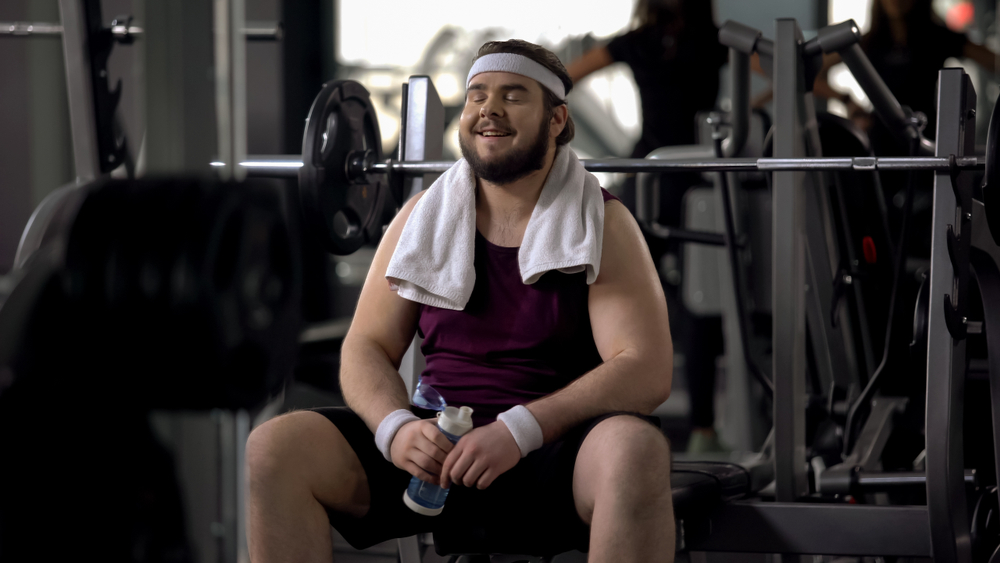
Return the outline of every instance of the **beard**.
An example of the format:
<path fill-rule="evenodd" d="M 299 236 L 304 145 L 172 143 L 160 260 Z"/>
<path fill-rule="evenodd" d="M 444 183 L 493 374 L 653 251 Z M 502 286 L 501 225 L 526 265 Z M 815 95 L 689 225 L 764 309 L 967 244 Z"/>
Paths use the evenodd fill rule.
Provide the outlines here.
<path fill-rule="evenodd" d="M 550 119 L 546 118 L 541 122 L 536 138 L 524 148 L 518 149 L 512 148 L 505 153 L 488 160 L 481 159 L 471 139 L 466 139 L 465 133 L 460 133 L 459 142 L 462 154 L 469 164 L 477 177 L 492 183 L 500 185 L 510 184 L 525 177 L 531 173 L 542 169 L 549 146 Z M 469 137 L 476 136 L 473 132 Z"/>

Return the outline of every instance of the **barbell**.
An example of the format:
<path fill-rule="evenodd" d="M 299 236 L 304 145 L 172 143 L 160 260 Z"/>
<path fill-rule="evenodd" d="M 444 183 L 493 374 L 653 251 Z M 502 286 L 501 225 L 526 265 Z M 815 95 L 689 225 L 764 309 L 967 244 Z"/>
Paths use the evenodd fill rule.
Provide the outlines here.
<path fill-rule="evenodd" d="M 583 166 L 591 172 L 652 173 L 691 172 L 770 172 L 795 171 L 945 171 L 953 168 L 983 170 L 986 165 L 986 157 L 964 156 L 954 158 L 954 166 L 950 157 L 814 157 L 792 158 L 721 158 L 665 160 L 630 158 L 580 159 Z M 362 165 L 360 160 L 353 164 L 347 163 L 349 174 L 389 174 L 417 175 L 443 173 L 454 165 L 455 161 L 390 161 L 375 161 Z M 289 178 L 298 177 L 298 171 L 303 165 L 302 158 L 279 156 L 250 156 L 247 160 L 240 163 L 251 177 Z"/>
<path fill-rule="evenodd" d="M 0 25 L 0 36 L 16 36 L 20 37 L 41 36 L 61 36 L 63 32 L 62 23 L 45 22 L 2 21 Z M 248 41 L 277 41 L 282 39 L 283 33 L 281 22 L 267 21 L 259 21 L 255 22 L 248 22 L 244 29 L 244 35 Z M 108 28 L 112 37 L 117 41 L 123 43 L 130 43 L 135 38 L 140 37 L 145 33 L 143 28 L 131 24 L 131 17 L 115 19 Z"/>
<path fill-rule="evenodd" d="M 334 254 L 350 254 L 366 243 L 376 240 L 403 202 L 403 179 L 407 176 L 442 173 L 454 165 L 454 161 L 399 161 L 383 158 L 378 120 L 368 92 L 361 84 L 350 80 L 335 80 L 326 84 L 313 103 L 306 121 L 302 156 L 255 156 L 241 162 L 249 177 L 298 178 L 300 199 L 308 233 L 323 241 L 327 249 Z M 667 160 L 622 158 L 580 160 L 590 172 L 658 173 L 709 172 L 860 171 L 945 171 L 988 170 L 985 194 L 998 164 L 989 161 L 996 158 L 996 112 L 994 112 L 985 156 L 881 157 L 731 158 Z M 993 232 L 1000 234 L 1000 207 L 988 205 L 987 214 Z"/>

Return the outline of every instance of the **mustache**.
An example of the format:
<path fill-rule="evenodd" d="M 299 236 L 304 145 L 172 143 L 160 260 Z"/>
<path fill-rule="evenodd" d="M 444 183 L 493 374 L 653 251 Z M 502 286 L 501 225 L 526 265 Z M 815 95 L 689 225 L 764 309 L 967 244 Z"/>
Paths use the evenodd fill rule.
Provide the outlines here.
<path fill-rule="evenodd" d="M 505 134 L 513 133 L 513 129 L 506 125 L 492 120 L 487 120 L 486 122 L 478 124 L 474 131 L 474 132 L 478 133 L 482 133 L 485 129 L 492 129 Z"/>

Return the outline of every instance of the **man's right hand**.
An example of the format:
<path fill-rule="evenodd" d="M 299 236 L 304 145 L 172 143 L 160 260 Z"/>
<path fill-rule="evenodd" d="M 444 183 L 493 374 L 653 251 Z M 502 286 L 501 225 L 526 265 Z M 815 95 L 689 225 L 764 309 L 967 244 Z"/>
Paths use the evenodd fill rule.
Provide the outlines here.
<path fill-rule="evenodd" d="M 438 429 L 434 418 L 406 423 L 398 430 L 390 446 L 390 455 L 395 466 L 406 471 L 422 480 L 436 485 L 440 485 L 439 478 L 443 464 L 454 445 Z"/>

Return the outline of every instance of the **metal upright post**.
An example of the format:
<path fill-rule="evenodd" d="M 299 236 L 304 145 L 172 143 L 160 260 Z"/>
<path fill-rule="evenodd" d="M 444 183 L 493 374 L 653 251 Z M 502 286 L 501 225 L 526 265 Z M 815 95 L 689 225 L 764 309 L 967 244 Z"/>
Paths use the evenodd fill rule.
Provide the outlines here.
<path fill-rule="evenodd" d="M 214 86 L 215 41 L 213 11 L 213 4 L 196 0 L 173 0 L 169 2 L 140 2 L 136 4 L 144 29 L 143 40 L 136 43 L 142 62 L 141 101 L 146 125 L 145 140 L 146 173 L 155 174 L 187 173 L 216 174 L 209 165 L 219 156 L 219 139 L 216 92 Z"/>
<path fill-rule="evenodd" d="M 404 129 L 406 137 L 401 144 L 406 154 L 400 154 L 401 159 L 417 161 L 441 160 L 443 147 L 444 117 L 444 107 L 429 76 L 410 76 L 408 83 L 405 113 L 406 122 Z M 441 174 L 425 174 L 413 178 L 404 183 L 404 200 L 427 188 L 435 181 Z"/>
<path fill-rule="evenodd" d="M 91 65 L 88 27 L 83 0 L 59 0 L 59 5 L 62 28 L 62 41 L 67 84 L 72 141 L 77 182 L 85 182 L 97 178 L 100 174 L 99 152 L 96 117 L 94 110 L 94 94 L 91 73 Z"/>
<path fill-rule="evenodd" d="M 238 179 L 244 168 L 236 164 L 244 159 L 246 136 L 244 46 L 244 0 L 172 0 L 168 2 L 138 2 L 137 7 L 144 29 L 142 40 L 137 42 L 143 75 L 141 100 L 146 126 L 146 171 L 155 174 L 219 174 L 208 164 L 216 159 L 224 162 L 223 176 Z M 247 562 L 244 475 L 245 444 L 250 428 L 249 415 L 243 411 L 220 409 L 212 411 L 153 411 L 149 416 L 160 440 L 174 457 L 179 489 L 184 507 L 185 531 L 196 561 Z"/>
<path fill-rule="evenodd" d="M 400 158 L 417 161 L 436 160 L 441 158 L 442 154 L 444 127 L 444 109 L 431 79 L 426 76 L 411 76 L 405 90 L 406 94 L 403 103 L 404 122 L 402 129 L 405 135 L 400 141 Z M 411 345 L 403 357 L 399 371 L 411 397 L 417 379 L 426 365 L 420 349 L 421 340 L 416 335 Z M 429 187 L 440 174 L 435 172 L 407 179 L 404 183 L 403 193 L 404 200 Z"/>
<path fill-rule="evenodd" d="M 245 169 L 237 164 L 246 159 L 246 120 L 246 76 L 244 27 L 246 22 L 244 0 L 214 0 L 215 93 L 218 136 L 218 156 L 223 165 L 219 171 L 222 177 L 242 180 L 246 174 Z"/>
<path fill-rule="evenodd" d="M 953 267 L 952 253 L 971 240 L 971 222 L 964 217 L 956 177 L 948 172 L 937 172 L 934 183 L 928 324 L 926 430 L 926 488 L 933 559 L 939 562 L 963 562 L 971 560 L 971 545 L 964 480 L 963 414 L 966 344 L 963 333 L 955 334 L 956 329 L 964 331 L 963 319 L 949 319 L 948 306 L 968 300 L 961 279 L 964 275 Z M 962 69 L 944 69 L 939 72 L 936 156 L 959 156 L 974 152 L 974 112 L 976 95 L 969 79 Z M 956 242 L 949 244 L 950 232 Z"/>
<path fill-rule="evenodd" d="M 442 158 L 444 126 L 444 107 L 429 76 L 410 76 L 405 92 L 402 113 L 404 120 L 401 130 L 405 136 L 400 139 L 400 159 L 418 161 L 436 160 Z M 422 341 L 416 334 L 401 362 L 399 372 L 407 388 L 408 395 L 412 397 L 416 382 L 426 365 L 425 359 L 420 349 Z M 439 177 L 441 173 L 429 173 L 409 178 L 403 182 L 403 201 L 429 187 Z M 419 537 L 400 538 L 397 543 L 400 560 L 406 563 L 420 561 Z"/>
<path fill-rule="evenodd" d="M 804 216 L 805 212 L 804 172 L 775 172 L 773 176 L 773 233 L 772 238 L 773 260 L 773 316 L 774 450 L 777 502 L 793 501 L 808 491 L 805 455 L 805 411 L 806 337 Z M 802 102 L 804 90 L 803 64 L 800 54 L 803 37 L 795 19 L 777 19 L 775 25 L 774 58 L 774 96 L 775 118 L 774 156 L 778 158 L 805 157 Z"/>

